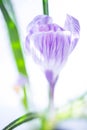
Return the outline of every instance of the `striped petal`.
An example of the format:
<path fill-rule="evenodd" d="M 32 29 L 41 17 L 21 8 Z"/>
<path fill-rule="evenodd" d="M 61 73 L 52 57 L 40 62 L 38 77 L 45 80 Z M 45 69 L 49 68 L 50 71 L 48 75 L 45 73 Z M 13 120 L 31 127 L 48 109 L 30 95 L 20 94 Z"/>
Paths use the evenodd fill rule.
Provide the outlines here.
<path fill-rule="evenodd" d="M 67 15 L 64 27 L 64 29 L 70 31 L 72 35 L 71 40 L 70 53 L 72 52 L 76 45 L 79 39 L 80 31 L 80 26 L 78 20 L 73 17 L 69 15 Z"/>
<path fill-rule="evenodd" d="M 55 65 L 57 69 L 58 68 L 57 70 L 60 70 L 65 62 L 68 56 L 70 41 L 70 33 L 66 31 L 62 31 L 64 32 L 56 31 L 58 32 L 53 33 L 55 32 L 43 33 L 37 34 L 32 36 L 32 41 L 33 41 L 31 45 L 32 55 L 33 55 L 35 60 L 41 64 L 46 68 L 43 69 L 47 69 L 48 68 L 50 70 L 56 69 L 54 67 Z"/>

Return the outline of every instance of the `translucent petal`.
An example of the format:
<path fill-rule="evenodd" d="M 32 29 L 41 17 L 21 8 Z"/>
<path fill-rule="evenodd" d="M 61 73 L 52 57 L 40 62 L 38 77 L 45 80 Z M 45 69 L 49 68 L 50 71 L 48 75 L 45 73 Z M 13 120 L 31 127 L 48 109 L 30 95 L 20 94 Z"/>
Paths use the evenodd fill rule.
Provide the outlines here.
<path fill-rule="evenodd" d="M 79 39 L 80 30 L 80 26 L 78 20 L 75 18 L 69 15 L 67 15 L 65 23 L 64 28 L 65 29 L 71 32 L 72 36 L 71 39 L 70 52 L 70 54 L 75 47 Z"/>
<path fill-rule="evenodd" d="M 52 18 L 46 15 L 39 15 L 35 17 L 32 22 L 28 25 L 28 29 L 27 29 L 29 34 L 32 34 L 39 31 L 39 27 L 42 25 L 45 25 L 53 23 L 52 22 Z"/>
<path fill-rule="evenodd" d="M 32 53 L 33 57 L 34 55 L 34 59 L 36 58 L 39 64 L 43 64 L 41 65 L 45 67 L 44 69 L 49 69 L 53 71 L 55 71 L 55 67 L 53 66 L 57 66 L 56 69 L 57 67 L 59 71 L 60 70 L 66 61 L 68 57 L 69 53 L 70 41 L 71 36 L 70 38 L 70 33 L 67 31 L 60 31 L 56 32 L 42 33 L 37 34 L 32 36 L 32 41 L 33 41 L 31 45 L 33 55 Z"/>

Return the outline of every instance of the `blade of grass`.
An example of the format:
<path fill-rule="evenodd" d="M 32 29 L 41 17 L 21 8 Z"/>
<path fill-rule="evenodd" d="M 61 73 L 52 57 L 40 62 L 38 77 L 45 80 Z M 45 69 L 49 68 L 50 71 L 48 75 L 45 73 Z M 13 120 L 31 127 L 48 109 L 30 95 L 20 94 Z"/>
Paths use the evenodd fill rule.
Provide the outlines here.
<path fill-rule="evenodd" d="M 39 118 L 39 115 L 36 113 L 28 113 L 18 118 L 12 122 L 4 128 L 1 130 L 11 130 L 22 124 L 37 118 Z"/>
<path fill-rule="evenodd" d="M 12 50 L 16 64 L 18 70 L 20 74 L 21 74 L 27 77 L 28 79 L 27 71 L 26 70 L 25 63 L 22 51 L 21 44 L 19 36 L 18 30 L 15 23 L 14 22 L 9 15 L 8 11 L 7 10 L 4 5 L 3 1 L 1 0 L 0 1 L 0 8 L 4 17 L 7 27 L 10 40 Z M 24 93 L 23 99 L 22 103 L 23 102 L 26 109 L 28 108 L 27 99 L 26 92 L 26 88 L 24 85 L 23 89 Z"/>
<path fill-rule="evenodd" d="M 15 17 L 15 15 L 14 8 L 13 8 L 11 0 L 1 0 L 3 3 L 9 15 L 13 20 L 16 24 L 17 27 L 16 15 Z"/>
<path fill-rule="evenodd" d="M 11 45 L 14 55 L 16 62 L 19 72 L 25 75 L 26 77 L 27 75 L 27 74 L 26 70 L 23 56 L 21 47 L 20 42 L 18 31 L 15 24 L 11 18 L 10 17 L 5 7 L 4 6 L 3 2 L 2 2 L 0 7 L 2 12 L 7 25 L 9 35 L 11 43 Z"/>

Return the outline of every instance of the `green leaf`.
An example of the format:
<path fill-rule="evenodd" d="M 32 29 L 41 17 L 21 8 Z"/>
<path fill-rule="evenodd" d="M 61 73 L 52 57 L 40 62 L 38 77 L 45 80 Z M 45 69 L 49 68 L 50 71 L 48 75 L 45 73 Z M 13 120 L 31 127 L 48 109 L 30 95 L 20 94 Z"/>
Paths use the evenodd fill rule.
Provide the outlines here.
<path fill-rule="evenodd" d="M 48 0 L 42 0 L 43 4 L 43 12 L 45 15 L 49 15 L 48 2 Z"/>
<path fill-rule="evenodd" d="M 2 1 L 0 4 L 0 7 L 2 12 L 7 25 L 9 35 L 11 43 L 12 50 L 16 61 L 17 67 L 20 73 L 25 74 L 23 75 L 27 76 L 27 74 L 25 66 L 24 58 L 22 52 L 21 44 L 20 43 L 19 34 L 16 26 L 14 22 L 9 15 Z"/>
<path fill-rule="evenodd" d="M 16 25 L 17 27 L 17 23 L 15 14 L 14 9 L 10 0 L 2 0 L 3 3 L 9 15 Z"/>
<path fill-rule="evenodd" d="M 39 118 L 39 115 L 36 113 L 28 113 L 24 115 L 15 120 L 8 125 L 4 128 L 1 130 L 11 130 L 22 124 L 37 118 Z"/>
<path fill-rule="evenodd" d="M 16 64 L 17 70 L 18 68 L 19 73 L 27 77 L 28 79 L 28 75 L 27 73 L 24 59 L 23 52 L 21 46 L 20 37 L 19 39 L 19 34 L 17 26 L 16 19 L 12 6 L 10 0 L 0 0 L 0 8 L 4 17 L 4 19 L 6 23 L 7 27 L 10 40 L 10 43 L 14 57 Z M 28 104 L 26 92 L 26 88 L 24 85 L 23 89 L 23 93 L 24 93 L 22 102 L 26 109 L 28 108 Z M 11 12 L 12 13 L 9 13 L 9 9 Z"/>

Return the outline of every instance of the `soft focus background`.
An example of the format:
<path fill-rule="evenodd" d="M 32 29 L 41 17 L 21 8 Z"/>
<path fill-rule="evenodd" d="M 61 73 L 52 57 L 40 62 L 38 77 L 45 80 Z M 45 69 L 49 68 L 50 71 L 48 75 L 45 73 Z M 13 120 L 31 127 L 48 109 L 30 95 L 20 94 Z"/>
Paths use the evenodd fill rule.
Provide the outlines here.
<path fill-rule="evenodd" d="M 86 0 L 78 1 L 80 0 L 60 0 L 62 1 L 56 0 L 49 0 L 49 15 L 53 17 L 53 21 L 58 24 L 62 26 L 63 26 L 66 14 L 67 13 L 75 17 L 79 20 L 81 28 L 80 39 L 75 49 L 70 56 L 67 63 L 63 69 L 60 74 L 59 79 L 56 85 L 55 92 L 55 100 L 54 98 L 55 107 L 58 107 L 75 98 L 87 91 L 87 57 L 86 59 L 87 53 L 87 35 L 86 37 L 87 29 L 87 19 L 85 13 L 86 15 L 87 9 L 86 4 Z M 19 75 L 17 70 L 15 64 L 10 46 L 7 32 L 5 23 L 2 15 L 0 10 L 0 129 L 4 127 L 6 125 L 12 120 L 24 113 L 22 106 L 21 108 L 20 100 L 20 96 L 14 91 L 14 87 L 15 85 Z M 20 32 L 21 40 L 23 44 L 22 47 L 25 54 L 25 60 L 28 73 L 29 77 L 31 90 L 32 94 L 31 95 L 32 101 L 36 110 L 42 110 L 47 107 L 48 101 L 48 85 L 46 80 L 42 72 L 38 66 L 34 64 L 32 60 L 29 56 L 24 46 L 25 39 L 26 35 L 26 29 L 28 24 L 36 15 L 41 14 L 43 13 L 42 8 L 42 1 L 40 0 L 11 0 L 15 11 Z"/>

